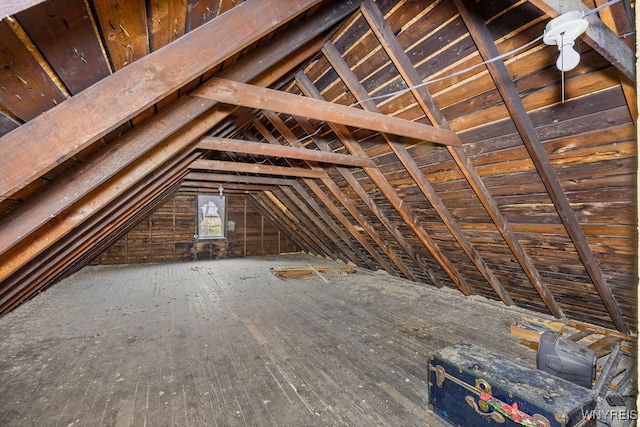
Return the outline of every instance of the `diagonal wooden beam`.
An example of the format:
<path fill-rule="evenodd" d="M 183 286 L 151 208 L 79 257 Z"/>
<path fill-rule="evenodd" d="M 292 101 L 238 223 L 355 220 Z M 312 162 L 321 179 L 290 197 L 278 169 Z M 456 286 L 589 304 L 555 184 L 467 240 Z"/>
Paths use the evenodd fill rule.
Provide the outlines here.
<path fill-rule="evenodd" d="M 303 180 L 310 189 L 325 205 L 334 216 L 342 223 L 345 228 L 390 275 L 395 275 L 395 272 L 387 262 L 378 252 L 351 223 L 335 206 L 315 182 L 308 180 Z M 413 278 L 409 271 L 398 261 L 394 254 L 389 252 L 385 246 L 380 246 L 383 242 L 378 234 L 356 209 L 330 177 L 322 181 L 332 193 L 337 200 L 343 205 L 362 227 L 400 269 L 407 277 Z M 291 145 L 299 147 L 301 145 L 297 140 L 293 133 L 277 114 L 269 111 L 265 111 L 265 116 L 285 138 Z M 268 133 L 267 130 L 258 126 L 257 129 L 273 144 L 278 143 L 273 136 Z M 375 266 L 367 260 L 371 269 L 376 270 Z M 309 166 L 315 169 L 322 169 L 310 163 Z M 404 272 L 407 271 L 408 275 Z"/>
<path fill-rule="evenodd" d="M 34 180 L 156 102 L 288 21 L 320 2 L 320 0 L 301 0 L 293 3 L 276 0 L 249 0 L 176 40 L 169 45 L 132 63 L 126 67 L 96 83 L 63 103 L 21 126 L 0 139 L 0 157 L 4 163 L 0 172 L 0 198 L 6 198 Z M 236 31 L 247 23 L 252 22 L 252 31 Z"/>
<path fill-rule="evenodd" d="M 126 212 L 110 216 L 107 227 L 102 230 L 98 227 L 91 228 L 84 225 L 78 229 L 74 231 L 63 247 L 47 250 L 38 261 L 21 270 L 15 275 L 11 277 L 8 284 L 5 288 L 15 292 L 11 295 L 3 295 L 0 305 L 0 313 L 5 313 L 11 310 L 37 293 L 45 289 L 62 278 L 67 277 L 90 262 L 97 255 L 96 247 L 104 242 L 120 236 L 119 231 L 133 226 L 160 205 L 167 193 L 172 194 L 179 186 L 179 178 L 174 177 L 170 180 L 163 179 L 163 190 L 152 189 L 154 191 L 145 190 L 146 196 L 141 206 L 139 202 L 129 201 L 130 205 L 138 204 L 133 208 L 127 208 Z"/>
<path fill-rule="evenodd" d="M 298 147 L 291 147 L 250 141 L 206 136 L 201 139 L 197 147 L 203 149 L 207 150 L 228 151 L 232 152 L 303 160 L 348 166 L 371 167 L 374 165 L 372 160 L 367 158 L 359 158 L 354 156 L 330 152 L 326 152 Z"/>
<path fill-rule="evenodd" d="M 326 172 L 318 170 L 314 170 L 303 168 L 276 166 L 257 163 L 251 163 L 233 162 L 214 160 L 204 160 L 200 159 L 193 162 L 191 166 L 191 170 L 202 170 L 221 171 L 247 173 L 301 177 L 316 179 L 321 179 L 328 178 Z"/>
<path fill-rule="evenodd" d="M 366 260 L 361 251 L 354 247 L 348 239 L 343 240 L 351 249 L 350 251 L 339 237 L 342 233 L 324 211 L 315 202 L 306 192 L 298 182 L 293 187 L 305 201 L 304 203 L 294 192 L 289 186 L 283 186 L 279 188 L 298 208 L 301 212 L 305 214 L 332 243 L 348 258 L 357 265 L 364 266 L 358 259 L 356 253 L 364 260 Z M 258 125 L 257 129 L 267 140 L 269 144 L 260 143 L 261 145 L 272 146 L 275 148 L 282 147 L 271 133 L 256 119 L 253 126 Z M 308 205 L 311 205 L 317 214 L 311 212 Z M 293 163 L 287 160 L 290 166 L 294 167 Z M 324 224 L 329 225 L 328 229 Z M 372 265 L 368 266 L 373 269 Z M 320 220 L 324 220 L 324 223 Z"/>
<path fill-rule="evenodd" d="M 330 197 L 322 190 L 315 181 L 307 182 L 307 186 L 316 194 L 319 199 L 330 211 L 367 250 L 387 273 L 393 276 L 397 276 L 396 272 L 392 268 L 389 263 L 380 256 L 375 249 L 354 226 L 351 222 L 332 201 Z M 368 230 L 373 230 L 370 224 L 368 224 L 362 215 L 353 207 L 349 212 L 356 220 L 363 229 Z M 332 180 L 326 180 L 324 183 L 332 194 L 336 194 L 343 195 L 343 193 L 338 192 L 339 188 Z M 340 198 L 340 202 L 344 205 L 348 200 L 345 196 Z"/>
<path fill-rule="evenodd" d="M 326 256 L 319 247 L 316 246 L 304 233 L 298 225 L 287 214 L 282 208 L 273 202 L 273 200 L 268 197 L 269 192 L 265 192 L 261 193 L 256 193 L 254 196 L 261 206 L 274 217 L 274 222 L 281 224 L 285 229 L 289 230 L 298 241 L 299 246 L 314 255 L 319 255 Z"/>
<path fill-rule="evenodd" d="M 346 241 L 341 240 L 339 236 L 341 233 L 336 231 L 336 227 L 330 225 L 334 222 L 330 220 L 328 224 L 326 220 L 326 213 L 321 209 L 317 210 L 310 206 L 309 201 L 311 198 L 301 184 L 294 186 L 295 190 L 288 186 L 279 188 L 283 193 L 287 195 L 288 199 L 295 204 L 298 208 L 333 244 L 341 253 L 341 260 L 349 259 L 355 264 L 364 268 L 365 264 L 355 255 L 355 251 L 346 246 Z M 315 207 L 320 208 L 317 203 Z M 363 255 L 361 251 L 359 255 Z"/>
<path fill-rule="evenodd" d="M 607 60 L 632 82 L 636 82 L 635 57 L 634 52 L 612 31 L 607 27 L 597 15 L 591 15 L 586 17 L 589 25 L 582 39 Z M 589 12 L 590 9 L 579 0 L 528 0 L 530 2 L 552 18 L 559 16 L 566 12 L 573 11 L 579 11 L 585 13 Z"/>
<path fill-rule="evenodd" d="M 252 194 L 247 197 L 247 199 L 256 209 L 273 223 L 278 229 L 282 233 L 286 236 L 301 250 L 305 250 L 305 246 L 304 242 L 301 242 L 300 238 L 289 229 L 283 226 L 276 216 L 264 206 L 259 198 L 254 194 Z M 310 252 L 308 248 L 306 250 Z"/>
<path fill-rule="evenodd" d="M 301 194 L 305 194 L 305 199 L 335 232 L 337 236 L 345 234 L 335 223 L 306 192 L 301 184 L 297 183 L 293 186 Z M 295 142 L 296 138 L 288 128 L 276 114 L 272 112 L 265 111 L 265 116 L 280 132 L 287 140 L 292 141 L 295 147 L 299 147 L 302 145 Z M 269 144 L 276 145 L 281 145 L 270 131 L 258 120 L 255 120 L 253 124 L 256 130 L 266 139 Z M 350 239 L 342 238 L 352 250 L 355 253 L 362 259 L 369 269 L 376 271 L 378 267 L 366 257 L 363 252 L 354 245 Z M 372 257 L 378 261 L 379 255 L 375 252 L 375 248 L 368 246 L 367 242 L 362 239 L 359 232 L 352 227 L 345 226 L 346 231 L 353 236 L 368 251 L 373 251 Z M 316 190 L 317 186 L 312 180 L 304 179 L 303 182 L 319 197 Z M 312 163 L 306 162 L 311 169 L 320 170 L 324 170 Z M 338 209 L 332 209 L 332 205 L 324 205 L 331 213 Z M 386 266 L 384 260 L 380 259 L 381 265 Z"/>
<path fill-rule="evenodd" d="M 307 206 L 297 197 L 291 187 L 287 186 L 268 193 L 277 197 L 280 203 L 287 207 L 288 212 L 295 217 L 295 220 L 302 224 L 304 232 L 313 239 L 323 251 L 324 254 L 336 260 L 339 259 L 346 263 L 349 263 L 347 255 L 342 252 L 344 246 L 336 244 L 336 237 L 332 235 L 332 232 L 325 227 L 319 219 L 311 213 Z"/>
<path fill-rule="evenodd" d="M 439 284 L 438 287 L 442 287 L 438 278 L 430 268 L 417 253 L 401 232 L 384 213 L 373 199 L 362 186 L 350 170 L 342 167 L 337 167 L 336 169 L 371 211 L 391 234 L 400 246 L 416 264 L 421 271 L 425 273 L 434 284 Z M 309 135 L 314 135 L 316 131 L 308 119 L 299 117 L 294 117 L 300 125 Z M 331 151 L 329 144 L 322 138 L 315 135 L 311 137 L 318 148 L 324 151 Z M 408 278 L 415 281 L 416 280 L 412 272 Z M 411 271 L 405 266 L 410 274 Z"/>
<path fill-rule="evenodd" d="M 2 218 L 0 225 L 0 254 L 5 252 L 75 203 L 86 196 L 126 167 L 130 167 L 126 182 L 122 181 L 113 196 L 125 191 L 140 176 L 147 173 L 134 163 L 163 141 L 169 138 L 171 149 L 177 151 L 188 146 L 192 142 L 229 115 L 232 109 L 218 107 L 214 110 L 215 101 L 184 97 L 164 109 L 152 119 L 145 122 L 110 144 L 108 148 L 65 176 L 49 185 L 47 189 L 30 198 Z M 255 84 L 268 86 L 320 49 L 323 41 L 318 35 L 350 14 L 359 6 L 355 1 L 335 1 L 289 31 L 275 38 L 261 49 L 220 73 L 223 77 L 241 81 L 251 81 Z M 55 242 L 55 238 L 43 238 L 42 241 Z M 168 150 L 166 159 L 170 158 L 175 152 Z M 82 212 L 93 212 L 94 206 Z"/>
<path fill-rule="evenodd" d="M 467 179 L 470 185 L 489 214 L 525 273 L 547 307 L 550 313 L 559 318 L 563 317 L 562 310 L 555 300 L 552 293 L 542 279 L 532 260 L 524 250 L 512 228 L 499 210 L 498 206 L 462 147 L 446 147 Z M 361 7 L 362 12 L 381 44 L 400 73 L 409 86 L 415 87 L 422 83 L 420 76 L 381 13 L 371 0 L 365 0 Z M 449 124 L 426 87 L 422 86 L 413 89 L 414 96 L 431 121 L 435 125 L 450 130 Z M 395 148 L 400 154 L 414 179 L 421 182 L 425 179 L 421 172 L 414 167 L 415 163 L 404 147 L 395 143 Z M 437 195 L 434 201 L 430 201 L 446 224 L 454 225 L 454 236 L 462 233 L 455 221 L 449 221 L 450 213 Z M 473 247 L 467 247 L 463 239 L 461 245 L 471 260 L 480 259 Z M 420 189 L 424 192 L 434 192 L 429 186 Z"/>
<path fill-rule="evenodd" d="M 76 242 L 70 242 L 66 245 L 77 248 L 75 252 L 67 255 L 59 263 L 67 264 L 59 273 L 47 279 L 47 283 L 43 284 L 43 289 L 63 278 L 68 277 L 85 266 L 97 256 L 123 237 L 132 229 L 175 195 L 180 185 L 179 173 L 174 179 L 161 181 L 161 187 L 156 191 L 150 192 L 146 189 L 142 191 L 146 197 L 137 201 L 127 209 L 123 209 L 115 215 L 109 215 L 109 220 L 114 220 L 112 224 L 117 226 L 104 229 L 93 225 L 97 232 L 94 237 L 87 239 L 85 235 L 80 233 Z M 86 228 L 82 227 L 86 234 Z"/>
<path fill-rule="evenodd" d="M 534 164 L 579 255 L 616 328 L 627 334 L 630 330 L 624 319 L 622 312 L 587 241 L 576 216 L 537 135 L 533 124 L 523 104 L 513 81 L 503 61 L 496 61 L 486 65 L 520 134 L 524 144 Z M 483 59 L 487 60 L 500 54 L 486 26 L 469 0 L 454 0 L 457 7 Z"/>
<path fill-rule="evenodd" d="M 363 251 L 358 248 L 350 239 L 344 236 L 344 230 L 339 228 L 335 222 L 328 214 L 323 207 L 314 200 L 300 183 L 297 181 L 293 188 L 295 188 L 298 193 L 302 195 L 306 204 L 310 206 L 325 223 L 332 229 L 337 236 L 342 236 L 342 239 L 350 249 L 359 259 L 353 260 L 354 263 L 362 267 L 365 267 L 374 271 L 378 269 L 378 266 L 373 263 L 366 255 Z M 280 187 L 285 191 L 285 187 Z M 346 250 L 345 253 L 349 254 Z M 305 183 L 308 180 L 304 180 Z"/>
<path fill-rule="evenodd" d="M 603 9 L 598 13 L 601 20 L 613 33 L 618 35 L 627 33 L 627 37 L 635 32 L 632 22 L 633 12 L 629 4 L 625 2 L 620 2 Z M 630 80 L 625 76 L 620 78 L 622 87 L 627 103 L 629 110 L 635 123 L 638 121 L 638 99 L 636 89 L 636 81 Z M 596 0 L 595 5 L 602 6 L 606 4 L 607 0 Z M 620 36 L 623 43 L 626 40 Z M 618 74 L 624 75 L 620 70 Z M 632 41 L 636 39 L 631 38 Z"/>
<path fill-rule="evenodd" d="M 329 236 L 336 246 L 350 259 L 357 265 L 368 268 L 372 270 L 376 270 L 377 266 L 369 260 L 365 254 L 349 239 L 344 237 L 344 231 L 340 229 L 321 206 L 313 199 L 298 181 L 292 186 L 304 200 L 304 202 L 297 197 L 289 187 L 280 187 L 282 191 L 289 195 L 290 200 L 294 201 L 305 214 L 314 221 L 318 221 L 322 219 L 332 232 Z M 272 135 L 268 134 L 267 138 L 270 144 L 276 145 L 280 145 Z M 306 183 L 312 180 L 308 179 L 301 180 Z M 310 211 L 309 206 L 316 213 L 314 214 Z M 326 227 L 319 225 L 323 229 Z M 311 168 L 315 170 L 320 168 Z M 265 127 L 264 131 L 267 131 Z"/>
<path fill-rule="evenodd" d="M 360 109 L 309 98 L 271 89 L 263 88 L 219 78 L 213 78 L 206 84 L 192 92 L 192 96 L 203 97 L 229 104 L 307 117 L 312 119 L 378 131 L 446 145 L 460 145 L 460 141 L 455 137 L 455 133 L 414 122 L 386 115 L 367 112 Z"/>
<path fill-rule="evenodd" d="M 131 191 L 101 211 L 72 229 L 59 244 L 54 247 L 49 246 L 40 252 L 39 257 L 18 265 L 16 261 L 24 251 L 17 248 L 7 254 L 4 254 L 0 280 L 2 284 L 0 291 L 0 313 L 8 310 L 27 297 L 37 291 L 49 281 L 54 276 L 61 274 L 65 266 L 71 263 L 93 244 L 98 236 L 104 236 L 111 232 L 121 221 L 121 214 L 125 211 L 132 213 L 146 207 L 149 200 L 165 187 L 178 183 L 194 156 L 190 155 L 183 158 L 176 158 L 160 167 L 157 175 L 152 174 L 147 176 Z M 65 216 L 74 217 L 82 207 L 69 211 Z M 59 227 L 55 220 L 46 226 L 54 230 Z M 4 266 L 14 268 L 9 277 L 4 275 L 8 273 Z M 34 243 L 39 244 L 39 241 L 34 239 Z"/>
<path fill-rule="evenodd" d="M 404 145 L 389 138 L 386 134 L 381 134 L 387 143 L 414 180 L 417 186 L 430 203 L 444 224 L 469 258 L 492 288 L 500 300 L 509 305 L 513 305 L 513 301 L 491 269 L 484 261 L 478 252 L 468 239 L 457 222 L 431 184 L 426 178 Z M 373 101 L 367 100 L 369 95 L 331 42 L 326 42 L 323 52 L 344 83 L 358 101 L 360 101 L 363 108 L 370 111 L 379 112 L 378 108 Z M 384 19 L 371 20 L 373 13 L 377 13 L 376 18 L 382 18 L 379 11 L 371 1 L 365 9 L 364 4 L 361 9 L 378 37 L 383 38 L 380 32 Z M 392 32 L 390 35 L 395 39 Z"/>
<path fill-rule="evenodd" d="M 275 209 L 279 210 L 282 215 L 287 218 L 290 224 L 294 224 L 295 228 L 300 236 L 313 247 L 317 253 L 334 260 L 338 259 L 337 255 L 329 248 L 325 244 L 313 231 L 309 223 L 292 209 L 292 208 L 282 201 L 280 197 L 276 193 L 268 192 L 263 192 L 267 200 L 269 200 Z"/>
<path fill-rule="evenodd" d="M 400 215 L 408 226 L 451 280 L 460 290 L 465 295 L 471 295 L 471 289 L 455 266 L 442 252 L 436 243 L 428 234 L 420 224 L 420 222 L 413 211 L 407 208 L 400 197 L 378 168 L 364 168 L 365 172 Z M 363 148 L 357 142 L 345 126 L 330 123 L 330 127 L 350 152 L 354 155 L 363 157 L 367 155 Z M 307 96 L 319 99 L 323 99 L 322 95 L 307 76 L 300 71 L 296 76 L 297 85 Z M 439 286 L 439 281 L 433 284 Z"/>
<path fill-rule="evenodd" d="M 168 164 L 172 164 L 173 160 L 181 151 L 170 144 L 158 147 L 142 159 L 138 159 L 136 172 L 130 171 L 122 172 L 103 185 L 99 190 L 92 192 L 81 201 L 72 205 L 28 235 L 30 239 L 24 239 L 1 254 L 3 261 L 0 265 L 0 293 L 4 285 L 3 281 L 15 271 L 34 259 L 45 250 L 64 238 L 83 223 L 116 203 L 121 199 L 127 197 L 127 193 L 119 193 L 124 188 L 131 188 L 136 183 L 145 179 L 154 170 L 162 171 Z M 188 157 L 190 162 L 197 157 L 197 153 L 187 155 L 177 157 Z M 168 153 L 172 155 L 167 158 Z"/>
<path fill-rule="evenodd" d="M 556 317 L 563 317 L 562 311 L 556 302 L 551 292 L 542 279 L 531 258 L 524 250 L 510 224 L 502 214 L 494 198 L 484 184 L 478 172 L 462 147 L 446 147 L 494 223 L 525 273 L 549 310 Z M 362 7 L 364 16 L 370 23 L 381 44 L 400 73 L 409 86 L 417 86 L 423 81 L 395 36 L 384 19 L 378 8 L 366 1 Z M 412 89 L 413 94 L 431 122 L 440 127 L 450 129 L 448 122 L 436 104 L 428 89 L 423 86 Z"/>

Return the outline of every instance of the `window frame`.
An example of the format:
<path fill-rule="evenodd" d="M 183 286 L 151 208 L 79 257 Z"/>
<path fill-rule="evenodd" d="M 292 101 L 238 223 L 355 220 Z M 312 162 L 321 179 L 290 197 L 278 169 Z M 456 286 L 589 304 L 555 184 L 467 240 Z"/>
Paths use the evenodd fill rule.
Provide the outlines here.
<path fill-rule="evenodd" d="M 196 240 L 222 240 L 226 239 L 226 197 L 217 195 L 198 195 L 196 202 L 196 232 L 195 236 Z M 202 232 L 206 226 L 204 223 L 209 204 L 213 204 L 217 209 L 217 213 L 220 220 L 220 234 L 207 234 Z M 213 215 L 211 218 L 215 218 Z"/>

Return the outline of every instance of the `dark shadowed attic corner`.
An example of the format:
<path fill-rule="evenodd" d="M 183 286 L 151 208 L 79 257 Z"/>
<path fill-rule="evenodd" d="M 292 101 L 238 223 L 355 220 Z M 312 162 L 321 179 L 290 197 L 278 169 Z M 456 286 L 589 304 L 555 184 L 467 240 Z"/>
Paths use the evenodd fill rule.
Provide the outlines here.
<path fill-rule="evenodd" d="M 161 0 L 13 0 L 0 3 L 0 424 L 4 426 L 64 425 L 289 426 L 637 426 L 638 291 L 636 5 L 634 0 Z"/>

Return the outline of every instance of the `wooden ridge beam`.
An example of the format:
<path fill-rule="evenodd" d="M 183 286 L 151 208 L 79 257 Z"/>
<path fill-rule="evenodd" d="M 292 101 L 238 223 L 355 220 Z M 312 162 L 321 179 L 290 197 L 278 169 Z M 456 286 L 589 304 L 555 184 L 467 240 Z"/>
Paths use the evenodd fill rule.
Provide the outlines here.
<path fill-rule="evenodd" d="M 257 163 L 249 163 L 214 160 L 206 160 L 200 159 L 193 162 L 191 166 L 191 170 L 204 170 L 234 172 L 289 176 L 317 179 L 321 179 L 328 178 L 326 172 L 319 170 L 314 170 L 303 168 L 276 166 Z"/>
<path fill-rule="evenodd" d="M 381 256 L 377 251 L 362 235 L 351 223 L 337 208 L 334 203 L 330 201 L 315 182 L 305 179 L 304 181 L 307 186 L 320 200 L 323 200 L 326 207 L 338 220 L 345 228 L 382 267 L 391 275 L 396 275 L 391 267 Z M 265 116 L 291 145 L 296 146 L 301 146 L 292 132 L 277 114 L 269 111 L 265 111 Z M 336 186 L 331 186 L 329 182 L 333 183 L 332 179 L 328 178 L 322 181 L 350 213 L 355 211 L 357 216 L 361 214 L 349 203 L 343 203 L 344 197 L 342 191 Z M 259 132 L 272 144 L 278 144 L 278 142 L 258 120 L 254 124 Z M 353 247 L 371 270 L 376 270 L 377 266 L 372 263 L 354 245 Z M 310 167 L 317 170 L 321 170 L 320 167 L 307 163 Z M 354 217 L 361 225 L 365 225 L 367 221 L 358 221 L 359 217 Z M 376 236 L 371 234 L 367 228 L 363 227 L 375 241 Z M 299 184 L 296 188 L 302 188 Z M 309 198 L 310 203 L 313 199 Z"/>
<path fill-rule="evenodd" d="M 293 147 L 255 142 L 253 141 L 232 139 L 206 136 L 202 138 L 196 147 L 207 150 L 227 151 L 241 153 L 303 160 L 347 166 L 368 167 L 374 166 L 373 161 L 368 158 L 361 158 L 354 156 L 331 152 L 325 152 L 299 147 Z"/>
<path fill-rule="evenodd" d="M 283 24 L 320 2 L 320 0 L 302 0 L 295 2 L 284 2 L 277 0 L 249 0 L 176 40 L 169 45 L 138 60 L 98 82 L 59 105 L 0 138 L 0 155 L 4 166 L 0 171 L 0 199 L 5 199 L 17 191 L 153 104 Z M 247 23 L 252 22 L 252 31 L 234 31 Z"/>
<path fill-rule="evenodd" d="M 614 32 L 605 25 L 599 17 L 594 14 L 586 17 L 589 24 L 583 36 L 583 40 L 621 72 L 631 82 L 636 82 L 635 55 L 632 49 L 627 46 Z M 552 18 L 554 18 L 570 11 L 578 11 L 586 13 L 591 10 L 579 0 L 528 0 L 534 5 Z"/>
<path fill-rule="evenodd" d="M 192 92 L 191 96 L 204 97 L 224 103 L 262 110 L 267 110 L 294 115 L 302 116 L 317 120 L 393 134 L 446 145 L 460 145 L 460 142 L 452 131 L 448 131 L 386 115 L 367 112 L 360 109 L 279 91 L 236 82 L 226 79 L 212 78 L 209 82 Z"/>
<path fill-rule="evenodd" d="M 130 179 L 121 188 L 121 193 L 138 178 L 138 167 L 131 164 L 169 137 L 172 145 L 179 145 L 184 148 L 226 117 L 233 109 L 214 107 L 215 101 L 183 97 L 156 115 L 110 144 L 107 149 L 64 177 L 48 186 L 47 191 L 43 191 L 30 198 L 4 216 L 0 228 L 0 254 L 5 252 L 65 210 L 126 167 L 131 167 Z M 265 45 L 256 53 L 246 57 L 228 69 L 222 71 L 219 75 L 239 81 L 251 81 L 255 84 L 268 86 L 320 49 L 323 41 L 317 36 L 356 10 L 359 4 L 354 1 L 334 1 L 330 6 L 322 9 L 309 18 Z M 168 153 L 167 159 L 173 154 Z"/>
<path fill-rule="evenodd" d="M 470 288 L 456 267 L 442 252 L 436 243 L 428 234 L 420 224 L 420 222 L 413 211 L 407 208 L 393 187 L 378 168 L 364 168 L 365 172 L 398 212 L 408 226 L 456 286 L 465 295 L 471 295 Z M 338 124 L 330 124 L 331 129 L 337 135 L 348 150 L 355 156 L 368 156 L 346 127 Z M 322 95 L 307 76 L 300 71 L 296 76 L 296 82 L 305 95 L 318 99 L 323 99 Z M 437 282 L 435 286 L 441 284 Z"/>
<path fill-rule="evenodd" d="M 503 61 L 496 61 L 486 65 L 501 95 L 528 152 L 570 237 L 583 264 L 604 304 L 616 328 L 625 334 L 630 332 L 629 326 L 625 322 L 623 314 L 585 237 L 577 218 L 537 135 L 533 123 L 528 114 L 512 79 Z M 459 11 L 483 59 L 487 60 L 500 54 L 485 24 L 475 10 L 475 6 L 468 0 L 454 0 L 455 4 Z"/>

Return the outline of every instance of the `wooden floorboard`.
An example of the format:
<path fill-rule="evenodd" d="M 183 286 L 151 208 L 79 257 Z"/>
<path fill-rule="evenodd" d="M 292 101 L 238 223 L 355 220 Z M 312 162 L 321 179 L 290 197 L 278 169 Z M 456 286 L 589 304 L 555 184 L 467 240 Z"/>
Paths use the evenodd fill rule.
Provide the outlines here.
<path fill-rule="evenodd" d="M 121 426 L 214 426 L 441 425 L 427 409 L 427 362 L 429 352 L 464 340 L 504 354 L 529 366 L 535 365 L 535 353 L 509 334 L 509 325 L 524 313 L 481 298 L 465 298 L 453 290 L 439 289 L 394 278 L 385 273 L 362 271 L 346 276 L 338 275 L 339 264 L 304 255 L 135 266 L 89 266 L 0 319 L 0 422 L 3 426 L 96 425 Z M 270 268 L 309 264 L 330 266 L 326 284 L 319 276 L 281 280 L 270 273 Z"/>

